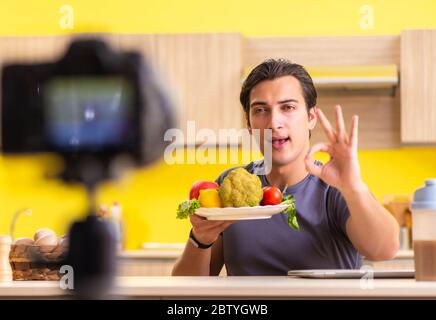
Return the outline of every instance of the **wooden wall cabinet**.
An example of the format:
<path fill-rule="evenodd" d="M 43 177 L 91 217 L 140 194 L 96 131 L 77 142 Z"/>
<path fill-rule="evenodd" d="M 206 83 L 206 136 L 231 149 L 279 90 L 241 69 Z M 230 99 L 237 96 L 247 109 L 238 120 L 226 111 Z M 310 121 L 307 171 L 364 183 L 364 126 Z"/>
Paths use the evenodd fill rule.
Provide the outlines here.
<path fill-rule="evenodd" d="M 239 103 L 239 92 L 241 84 L 242 56 L 242 35 L 237 33 L 189 34 L 103 34 L 82 34 L 81 38 L 98 36 L 109 43 L 115 49 L 139 51 L 152 64 L 175 104 L 178 121 L 177 127 L 183 130 L 186 144 L 194 144 L 203 142 L 187 134 L 187 121 L 194 121 L 196 134 L 201 129 L 212 129 L 215 133 L 220 129 L 242 128 L 244 125 L 242 108 Z M 59 58 L 66 49 L 73 36 L 41 36 L 37 37 L 0 37 L 0 66 L 6 63 L 48 61 Z"/>
<path fill-rule="evenodd" d="M 392 65 L 398 66 L 400 59 L 400 36 L 354 36 L 350 37 L 343 36 L 333 37 L 246 37 L 243 64 L 244 70 L 249 69 L 268 58 L 285 58 L 306 67 L 317 66 L 327 66 L 341 68 L 358 66 L 363 70 L 378 66 Z M 334 106 L 339 103 L 343 108 L 346 124 L 349 125 L 353 114 L 358 114 L 360 118 L 359 127 L 359 149 L 391 149 L 400 147 L 400 111 L 399 90 L 335 90 L 323 91 L 317 86 L 318 92 L 317 105 L 332 122 L 335 118 Z M 326 138 L 320 124 L 318 124 L 312 134 L 311 143 L 324 142 Z"/>
<path fill-rule="evenodd" d="M 215 33 L 213 34 L 170 34 L 148 35 L 118 35 L 118 44 L 121 49 L 134 49 L 142 52 L 156 69 L 176 104 L 178 113 L 178 127 L 182 129 L 185 135 L 185 144 L 192 144 L 204 142 L 192 136 L 187 135 L 187 121 L 194 121 L 196 133 L 201 129 L 211 129 L 216 133 L 220 129 L 243 128 L 243 113 L 238 98 L 241 82 L 242 36 L 238 33 Z"/>
<path fill-rule="evenodd" d="M 388 149 L 397 148 L 404 144 L 436 143 L 436 30 L 406 30 L 399 36 L 313 37 L 244 37 L 238 33 L 194 34 L 97 34 L 116 48 L 128 50 L 138 50 L 145 55 L 161 76 L 166 87 L 170 88 L 176 103 L 179 122 L 177 126 L 184 131 L 185 144 L 197 144 L 202 142 L 194 136 L 187 136 L 187 121 L 195 121 L 196 134 L 200 129 L 207 128 L 217 133 L 219 129 L 240 128 L 245 127 L 243 111 L 238 100 L 243 71 L 256 65 L 266 58 L 277 57 L 286 58 L 306 66 L 348 67 L 353 66 L 367 67 L 389 65 L 400 66 L 400 88 L 388 93 L 367 91 L 351 92 L 344 90 L 327 93 L 319 91 L 318 107 L 322 108 L 330 118 L 334 118 L 333 108 L 335 104 L 342 104 L 348 124 L 352 114 L 357 113 L 361 116 L 359 142 L 360 149 Z M 0 37 L 0 64 L 15 61 L 37 62 L 60 57 L 72 36 L 55 36 L 51 37 Z M 312 142 L 324 141 L 324 135 L 320 127 L 313 132 Z"/>
<path fill-rule="evenodd" d="M 436 30 L 407 30 L 402 32 L 401 39 L 401 137 L 402 143 L 418 144 L 423 143 L 436 143 Z"/>

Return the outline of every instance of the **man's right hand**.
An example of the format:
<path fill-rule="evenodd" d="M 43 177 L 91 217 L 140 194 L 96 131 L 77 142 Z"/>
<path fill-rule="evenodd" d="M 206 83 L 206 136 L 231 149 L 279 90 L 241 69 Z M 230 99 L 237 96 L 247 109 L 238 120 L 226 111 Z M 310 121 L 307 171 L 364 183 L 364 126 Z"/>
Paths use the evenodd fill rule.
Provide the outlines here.
<path fill-rule="evenodd" d="M 224 221 L 211 221 L 199 216 L 195 214 L 191 214 L 189 217 L 193 228 L 192 231 L 195 238 L 200 242 L 204 244 L 211 244 L 215 242 L 221 233 L 228 227 L 237 221 L 232 221 L 228 220 Z"/>

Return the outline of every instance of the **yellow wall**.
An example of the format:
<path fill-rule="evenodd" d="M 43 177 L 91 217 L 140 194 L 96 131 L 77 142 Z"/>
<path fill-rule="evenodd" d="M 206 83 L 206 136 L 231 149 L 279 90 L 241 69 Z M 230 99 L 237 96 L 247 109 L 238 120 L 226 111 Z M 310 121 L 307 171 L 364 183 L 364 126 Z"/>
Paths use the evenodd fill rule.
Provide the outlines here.
<path fill-rule="evenodd" d="M 3 0 L 0 5 L 0 33 L 5 35 L 52 34 L 66 32 L 59 28 L 60 7 L 65 4 L 71 5 L 74 10 L 76 31 L 86 31 L 137 32 L 236 32 L 241 32 L 247 35 L 310 35 L 399 34 L 404 28 L 436 28 L 436 1 L 432 0 L 315 0 L 311 1 L 295 0 L 175 0 L 112 0 L 108 1 L 98 0 Z M 374 13 L 374 28 L 362 30 L 360 26 L 361 9 L 363 5 L 371 5 Z"/>
<path fill-rule="evenodd" d="M 208 1 L 204 0 L 90 1 L 17 0 L 0 2 L 0 35 L 61 34 L 71 32 L 98 31 L 144 33 L 179 32 L 241 32 L 246 35 L 345 35 L 398 34 L 405 28 L 436 28 L 436 0 L 395 1 L 359 1 L 355 0 L 331 1 L 302 1 L 278 0 L 266 1 L 254 0 L 240 1 L 234 0 Z M 187 221 L 175 220 L 175 210 L 178 202 L 186 198 L 191 183 L 200 179 L 212 180 L 229 165 L 186 165 L 170 166 L 160 163 L 152 167 L 140 170 L 119 182 L 104 185 L 99 192 L 99 201 L 108 203 L 115 200 L 122 202 L 128 233 L 127 246 L 132 249 L 147 241 L 176 242 L 184 241 L 189 228 Z M 66 232 L 70 221 L 84 214 L 85 206 L 84 193 L 80 186 L 67 186 L 54 179 L 44 179 L 44 174 L 51 174 L 59 168 L 59 163 L 50 157 L 42 156 L 34 158 L 0 158 L 0 233 L 9 233 L 9 224 L 14 212 L 22 208 L 29 207 L 34 211 L 32 216 L 21 216 L 16 227 L 16 236 L 31 236 L 37 227 L 51 227 L 61 234 Z M 361 151 L 359 155 L 364 179 L 378 198 L 386 194 L 409 194 L 423 183 L 424 178 L 436 177 L 436 148 L 404 148 L 396 150 Z M 66 3 L 72 6 L 74 13 L 74 30 L 64 30 L 59 27 L 60 7 Z M 361 29 L 360 24 L 362 5 L 370 5 L 374 13 L 373 29 Z"/>
<path fill-rule="evenodd" d="M 138 248 L 142 242 L 179 242 L 184 240 L 189 229 L 188 222 L 175 219 L 176 206 L 179 202 L 187 199 L 190 186 L 196 180 L 214 180 L 224 169 L 237 165 L 170 165 L 160 162 L 153 166 L 126 176 L 121 182 L 104 184 L 98 195 L 99 203 L 109 203 L 115 200 L 122 202 L 128 233 L 127 244 L 129 248 Z M 85 199 L 83 191 L 79 186 L 66 186 L 54 179 L 43 179 L 43 174 L 47 172 L 47 168 L 51 168 L 48 173 L 54 172 L 51 158 L 39 157 L 38 158 L 0 159 L 0 233 L 8 232 L 9 223 L 15 210 L 27 207 L 32 208 L 33 216 L 20 216 L 16 229 L 16 236 L 31 236 L 36 229 L 42 227 L 51 227 L 60 233 L 64 233 L 72 219 L 82 216 L 85 209 Z M 369 151 L 360 151 L 360 156 L 363 178 L 378 198 L 386 194 L 409 194 L 422 185 L 425 178 L 436 177 L 436 150 L 431 148 L 406 148 L 395 150 Z M 328 159 L 321 153 L 318 157 L 322 162 Z"/>

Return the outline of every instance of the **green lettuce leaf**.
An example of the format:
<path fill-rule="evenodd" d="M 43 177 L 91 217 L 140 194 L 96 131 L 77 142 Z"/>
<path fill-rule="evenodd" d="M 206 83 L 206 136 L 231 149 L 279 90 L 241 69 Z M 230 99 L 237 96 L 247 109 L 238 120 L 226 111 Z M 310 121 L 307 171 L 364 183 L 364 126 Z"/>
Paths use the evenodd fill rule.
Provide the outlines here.
<path fill-rule="evenodd" d="M 177 211 L 177 219 L 186 219 L 189 215 L 194 213 L 197 208 L 200 208 L 200 203 L 197 199 L 194 199 L 190 200 L 186 200 L 179 204 Z"/>
<path fill-rule="evenodd" d="M 288 215 L 288 225 L 292 228 L 296 230 L 299 230 L 299 225 L 297 219 L 297 213 L 295 199 L 293 195 L 286 195 L 282 200 L 282 204 L 286 204 L 290 205 L 283 211 Z"/>

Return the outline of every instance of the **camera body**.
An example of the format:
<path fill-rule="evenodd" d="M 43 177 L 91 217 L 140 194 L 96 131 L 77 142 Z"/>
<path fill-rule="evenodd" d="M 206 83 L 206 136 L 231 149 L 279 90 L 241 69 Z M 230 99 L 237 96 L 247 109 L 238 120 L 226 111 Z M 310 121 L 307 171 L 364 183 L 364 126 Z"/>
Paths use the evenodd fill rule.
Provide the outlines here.
<path fill-rule="evenodd" d="M 141 55 L 133 52 L 117 52 L 108 47 L 105 42 L 95 39 L 80 39 L 72 42 L 64 55 L 58 61 L 34 64 L 14 64 L 4 66 L 2 73 L 2 98 L 1 143 L 2 152 L 6 154 L 27 154 L 47 152 L 55 153 L 62 156 L 66 163 L 62 178 L 91 184 L 111 177 L 110 164 L 121 157 L 128 160 L 129 166 L 148 164 L 161 156 L 166 145 L 163 139 L 164 132 L 174 125 L 171 103 L 165 91 L 160 85 L 151 69 L 144 63 Z"/>

